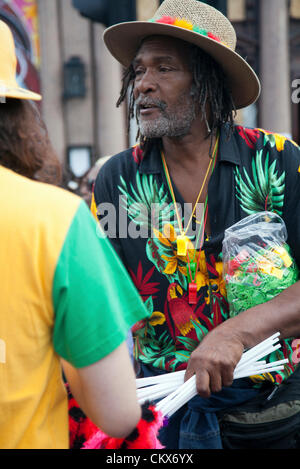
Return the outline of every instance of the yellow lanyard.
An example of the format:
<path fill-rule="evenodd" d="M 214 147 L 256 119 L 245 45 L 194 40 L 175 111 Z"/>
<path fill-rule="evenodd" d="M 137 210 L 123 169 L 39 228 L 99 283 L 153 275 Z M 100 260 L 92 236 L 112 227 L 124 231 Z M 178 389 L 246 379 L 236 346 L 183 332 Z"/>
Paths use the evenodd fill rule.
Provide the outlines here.
<path fill-rule="evenodd" d="M 178 209 L 170 176 L 163 151 L 161 151 L 162 160 L 165 173 L 167 181 L 175 209 L 178 223 L 180 232 L 180 234 L 177 238 L 177 254 L 181 256 L 187 256 L 188 239 L 186 235 L 196 209 L 208 176 L 211 166 L 215 160 L 217 152 L 219 139 L 219 135 L 218 133 L 214 148 L 213 155 L 208 166 L 202 185 L 200 190 L 189 221 L 185 230 L 183 230 L 182 220 L 180 218 Z"/>

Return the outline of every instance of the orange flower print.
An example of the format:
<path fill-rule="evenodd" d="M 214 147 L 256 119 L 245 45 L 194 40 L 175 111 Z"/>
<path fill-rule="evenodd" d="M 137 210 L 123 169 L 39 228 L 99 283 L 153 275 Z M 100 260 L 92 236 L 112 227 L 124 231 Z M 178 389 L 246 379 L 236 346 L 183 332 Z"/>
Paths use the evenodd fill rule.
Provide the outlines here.
<path fill-rule="evenodd" d="M 158 311 L 154 311 L 149 320 L 149 323 L 153 326 L 159 325 L 163 324 L 166 320 L 165 316 L 162 312 Z"/>
<path fill-rule="evenodd" d="M 169 255 L 161 255 L 161 258 L 167 263 L 164 272 L 165 274 L 172 275 L 178 270 L 185 276 L 187 275 L 186 263 L 187 261 L 186 256 L 181 256 L 177 254 L 177 244 L 176 246 L 177 235 L 174 228 L 171 224 L 165 224 L 162 233 L 155 229 L 153 229 L 155 235 L 158 239 L 164 246 L 169 247 Z M 187 239 L 188 245 L 188 249 L 193 248 L 193 246 L 189 239 Z"/>
<path fill-rule="evenodd" d="M 226 298 L 226 287 L 225 282 L 223 276 L 223 263 L 221 262 L 216 262 L 215 264 L 215 268 L 218 274 L 218 278 L 210 279 L 209 283 L 214 289 L 214 293 L 218 293 L 222 296 Z M 205 300 L 207 304 L 210 304 L 211 299 L 210 296 L 210 290 L 208 290 L 206 299 Z"/>

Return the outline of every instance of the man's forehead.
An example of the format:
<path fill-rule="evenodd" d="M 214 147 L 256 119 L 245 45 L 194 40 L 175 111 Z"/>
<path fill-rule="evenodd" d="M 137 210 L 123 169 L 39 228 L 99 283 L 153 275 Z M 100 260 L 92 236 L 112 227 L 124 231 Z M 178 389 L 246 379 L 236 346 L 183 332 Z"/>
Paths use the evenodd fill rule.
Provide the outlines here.
<path fill-rule="evenodd" d="M 146 53 L 150 53 L 159 54 L 166 57 L 171 57 L 186 58 L 187 51 L 189 50 L 190 46 L 188 43 L 179 39 L 168 36 L 151 36 L 144 39 L 141 44 L 138 50 L 135 58 L 137 59 L 142 57 Z"/>

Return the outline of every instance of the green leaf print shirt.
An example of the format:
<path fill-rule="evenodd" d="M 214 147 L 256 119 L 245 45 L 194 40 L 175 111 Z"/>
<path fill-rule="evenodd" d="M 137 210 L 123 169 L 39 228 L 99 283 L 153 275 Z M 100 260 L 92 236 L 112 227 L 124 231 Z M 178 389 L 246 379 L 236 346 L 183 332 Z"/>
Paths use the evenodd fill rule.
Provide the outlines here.
<path fill-rule="evenodd" d="M 150 149 L 145 154 L 138 145 L 112 157 L 102 168 L 97 178 L 94 191 L 94 202 L 97 207 L 97 214 L 103 228 L 130 274 L 149 312 L 149 317 L 134 326 L 135 357 L 142 363 L 155 370 L 172 371 L 186 368 L 190 354 L 208 332 L 229 317 L 225 286 L 222 274 L 222 261 L 220 256 L 224 230 L 250 214 L 266 210 L 275 212 L 283 218 L 288 232 L 288 244 L 299 268 L 300 266 L 300 150 L 296 144 L 282 136 L 259 129 L 252 129 L 236 126 L 230 137 L 225 124 L 220 130 L 220 141 L 215 169 L 210 178 L 208 189 L 208 208 L 211 230 L 210 238 L 206 237 L 201 253 L 198 248 L 197 215 L 190 226 L 188 255 L 190 260 L 198 262 L 199 266 L 196 277 L 197 289 L 197 304 L 189 304 L 188 297 L 189 271 L 186 256 L 178 255 L 176 242 L 179 231 L 175 210 L 164 173 L 158 141 L 154 141 Z M 256 383 L 265 380 L 280 382 L 292 373 L 300 360 L 299 339 L 293 338 L 282 342 L 282 349 L 271 360 L 287 357 L 289 362 L 283 371 L 252 378 Z M 173 183 L 176 201 L 181 209 L 182 219 L 191 217 L 183 199 Z"/>

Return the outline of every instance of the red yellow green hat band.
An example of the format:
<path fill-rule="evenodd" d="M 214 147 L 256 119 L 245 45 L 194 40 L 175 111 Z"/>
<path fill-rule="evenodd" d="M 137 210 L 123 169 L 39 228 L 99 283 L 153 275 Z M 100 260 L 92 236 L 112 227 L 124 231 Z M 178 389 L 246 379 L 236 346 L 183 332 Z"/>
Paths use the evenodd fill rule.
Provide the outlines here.
<path fill-rule="evenodd" d="M 218 37 L 211 32 L 208 31 L 198 26 L 193 24 L 187 20 L 183 18 L 178 18 L 167 16 L 163 16 L 163 17 L 156 19 L 152 19 L 148 20 L 149 22 L 167 24 L 175 26 L 192 31 L 196 33 L 200 34 L 218 42 L 228 47 L 230 47 L 225 43 Z"/>

